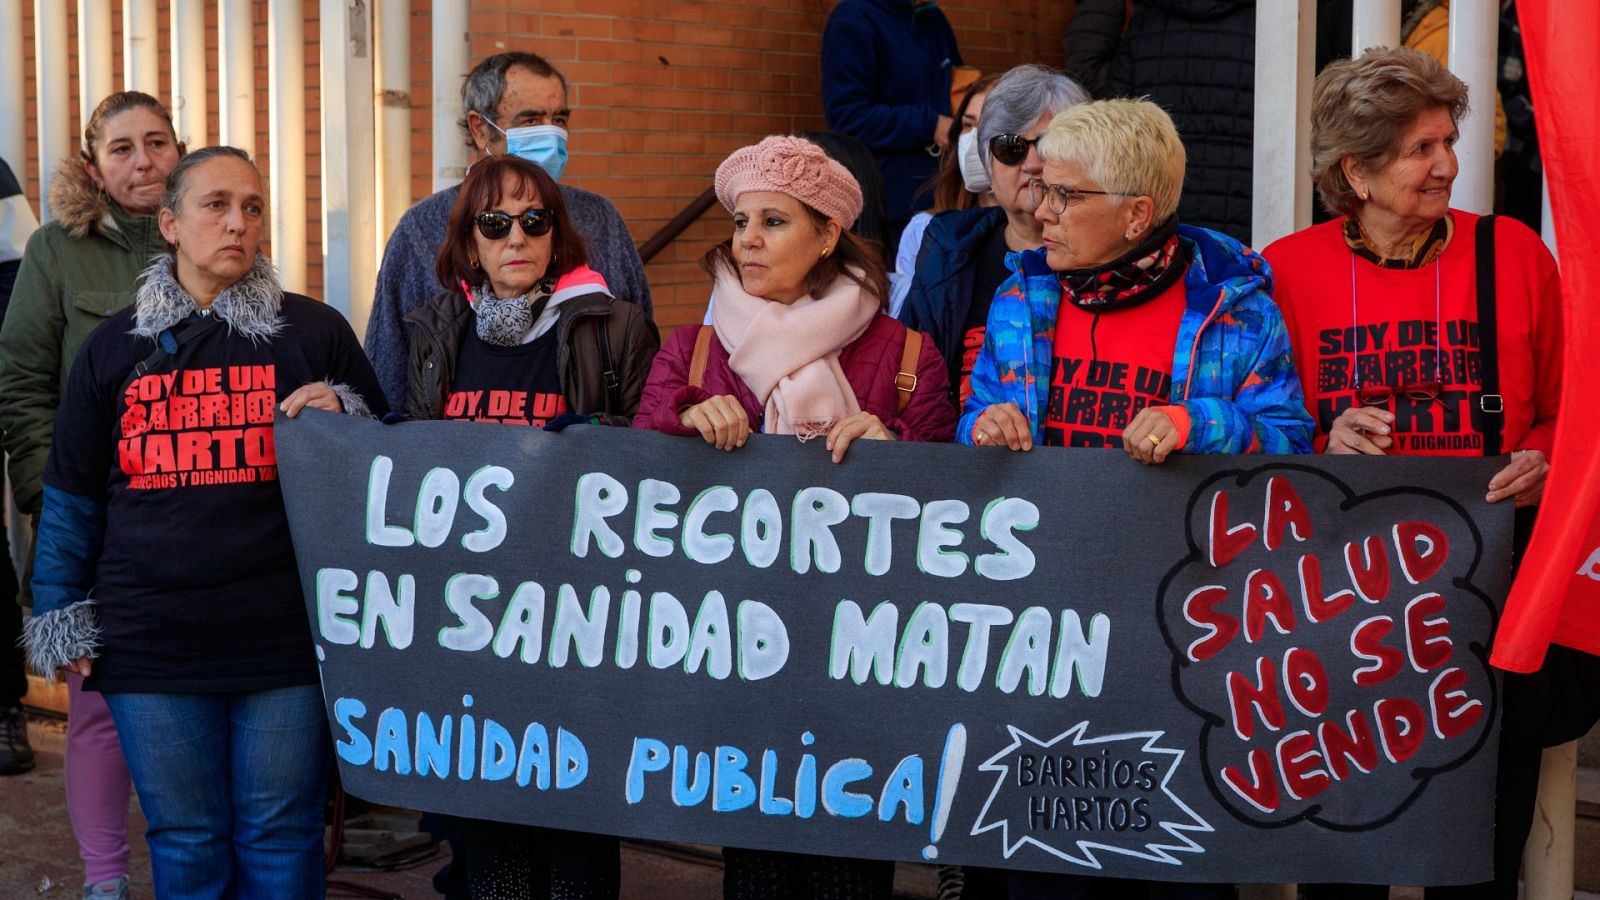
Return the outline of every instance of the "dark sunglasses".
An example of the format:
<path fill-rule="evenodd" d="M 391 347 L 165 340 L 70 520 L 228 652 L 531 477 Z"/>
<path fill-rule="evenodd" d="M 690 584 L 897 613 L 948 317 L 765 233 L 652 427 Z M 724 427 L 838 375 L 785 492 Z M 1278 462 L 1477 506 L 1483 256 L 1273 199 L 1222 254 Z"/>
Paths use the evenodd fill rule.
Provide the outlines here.
<path fill-rule="evenodd" d="M 1359 406 L 1384 407 L 1392 403 L 1397 394 L 1419 403 L 1431 403 L 1437 400 L 1442 390 L 1442 383 L 1435 381 L 1403 385 L 1397 388 L 1384 385 L 1356 388 L 1356 399 Z"/>
<path fill-rule="evenodd" d="M 473 219 L 479 232 L 487 240 L 499 240 L 508 236 L 514 222 L 519 225 L 524 235 L 531 237 L 538 237 L 549 233 L 553 229 L 554 217 L 549 209 L 530 209 L 516 216 L 500 211 L 490 211 L 477 214 Z"/>
<path fill-rule="evenodd" d="M 1002 133 L 991 138 L 989 145 L 990 155 L 997 161 L 1009 166 L 1018 165 L 1026 159 L 1029 149 L 1035 146 L 1040 138 L 1027 139 L 1016 133 Z"/>

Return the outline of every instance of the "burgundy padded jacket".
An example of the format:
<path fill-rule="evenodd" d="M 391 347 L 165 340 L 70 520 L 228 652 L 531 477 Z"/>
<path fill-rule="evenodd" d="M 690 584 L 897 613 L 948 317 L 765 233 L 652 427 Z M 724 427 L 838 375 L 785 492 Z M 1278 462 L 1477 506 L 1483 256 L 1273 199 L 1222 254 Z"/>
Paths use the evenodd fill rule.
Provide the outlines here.
<path fill-rule="evenodd" d="M 895 383 L 908 329 L 886 315 L 878 315 L 864 333 L 840 352 L 840 365 L 863 410 L 875 414 L 901 441 L 948 442 L 953 438 L 957 411 L 949 398 L 947 368 L 932 340 L 924 338 L 917 365 L 917 382 L 904 412 L 897 412 L 898 392 Z M 677 435 L 697 435 L 696 431 L 682 425 L 679 416 L 684 409 L 717 395 L 735 395 L 749 416 L 753 431 L 760 431 L 765 407 L 729 365 L 729 354 L 717 339 L 712 338 L 701 388 L 688 387 L 688 373 L 699 327 L 679 327 L 656 356 L 632 426 Z"/>

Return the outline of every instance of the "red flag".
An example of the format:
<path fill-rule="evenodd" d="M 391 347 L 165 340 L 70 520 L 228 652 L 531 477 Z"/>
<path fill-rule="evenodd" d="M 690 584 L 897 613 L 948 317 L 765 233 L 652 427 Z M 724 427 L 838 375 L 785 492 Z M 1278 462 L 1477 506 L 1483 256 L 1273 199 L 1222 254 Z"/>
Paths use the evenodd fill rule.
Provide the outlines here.
<path fill-rule="evenodd" d="M 1534 536 L 1510 595 L 1491 659 L 1496 666 L 1516 672 L 1532 672 L 1541 665 L 1550 642 L 1600 655 L 1600 414 L 1593 391 L 1600 386 L 1600 148 L 1600 3 L 1517 0 L 1540 149 L 1551 197 L 1561 272 L 1565 336 L 1562 398 L 1552 463 Z"/>

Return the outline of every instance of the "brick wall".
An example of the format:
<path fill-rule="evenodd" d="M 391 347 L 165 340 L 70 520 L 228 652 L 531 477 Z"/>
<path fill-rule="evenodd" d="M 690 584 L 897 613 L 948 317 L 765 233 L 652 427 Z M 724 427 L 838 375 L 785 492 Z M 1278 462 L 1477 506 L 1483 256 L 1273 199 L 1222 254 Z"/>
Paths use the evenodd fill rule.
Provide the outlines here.
<path fill-rule="evenodd" d="M 822 128 L 819 63 L 821 29 L 836 0 L 473 0 L 471 21 L 473 59 L 510 48 L 540 52 L 565 71 L 572 86 L 572 157 L 566 180 L 612 198 L 641 244 L 709 185 L 716 166 L 730 151 L 772 133 Z M 1073 5 L 1065 0 L 941 0 L 968 63 L 990 72 L 1023 62 L 1060 63 L 1060 38 Z M 726 236 L 729 228 L 720 207 L 715 207 L 647 266 L 660 322 L 666 328 L 700 319 L 708 285 L 695 262 L 709 245 Z M 428 0 L 407 0 L 411 14 L 412 191 L 418 199 L 431 190 L 431 5 Z M 319 111 L 317 0 L 305 0 L 308 230 L 311 294 L 320 296 Z M 267 133 L 267 2 L 254 0 L 258 159 L 265 172 L 271 159 Z M 206 4 L 210 137 L 217 135 L 216 4 Z M 25 93 L 35 97 L 32 4 L 24 4 Z M 69 4 L 74 134 L 82 129 L 76 114 L 76 4 Z M 113 0 L 116 84 L 121 82 L 121 1 Z M 26 160 L 27 191 L 37 198 L 38 160 Z M 168 0 L 159 0 L 160 41 L 166 45 L 169 21 Z M 170 63 L 162 59 L 163 96 L 169 88 Z M 37 131 L 30 115 L 29 140 L 32 147 Z"/>

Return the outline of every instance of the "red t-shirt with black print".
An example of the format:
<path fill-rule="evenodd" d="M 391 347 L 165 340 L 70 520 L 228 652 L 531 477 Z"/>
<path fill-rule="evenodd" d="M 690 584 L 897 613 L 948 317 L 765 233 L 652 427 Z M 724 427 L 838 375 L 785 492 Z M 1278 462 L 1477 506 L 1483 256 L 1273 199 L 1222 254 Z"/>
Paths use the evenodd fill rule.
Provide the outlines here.
<path fill-rule="evenodd" d="M 1482 371 L 1476 292 L 1476 215 L 1452 209 L 1456 229 L 1449 244 L 1435 261 L 1414 269 L 1386 269 L 1351 253 L 1336 219 L 1276 241 L 1263 252 L 1273 270 L 1274 298 L 1284 313 L 1309 411 L 1318 423 L 1317 450 L 1324 450 L 1332 423 L 1366 387 L 1392 387 L 1394 396 L 1380 407 L 1395 415 L 1392 455 L 1478 456 L 1483 454 Z M 1554 260 L 1535 233 L 1520 223 L 1501 216 L 1496 223 L 1497 344 L 1500 391 L 1504 399 L 1503 448 L 1551 451 L 1561 372 L 1560 290 Z M 1436 399 L 1431 397 L 1433 381 L 1439 385 Z"/>
<path fill-rule="evenodd" d="M 1182 278 L 1156 297 L 1137 305 L 1094 313 L 1063 301 L 1055 329 L 1051 384 L 1043 431 L 1046 446 L 1122 448 L 1122 432 L 1141 409 L 1154 405 L 1166 405 L 1170 396 L 1171 370 L 1186 299 Z"/>

